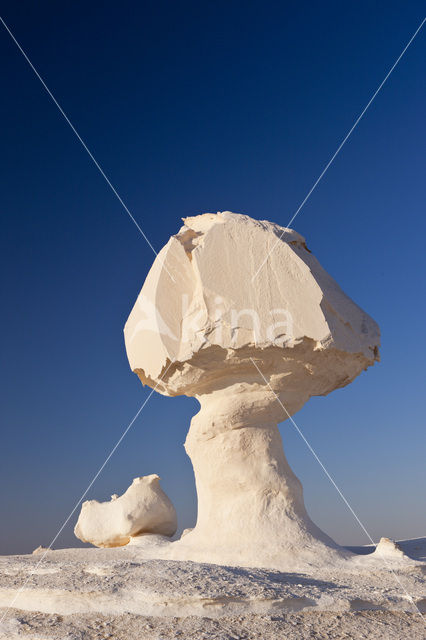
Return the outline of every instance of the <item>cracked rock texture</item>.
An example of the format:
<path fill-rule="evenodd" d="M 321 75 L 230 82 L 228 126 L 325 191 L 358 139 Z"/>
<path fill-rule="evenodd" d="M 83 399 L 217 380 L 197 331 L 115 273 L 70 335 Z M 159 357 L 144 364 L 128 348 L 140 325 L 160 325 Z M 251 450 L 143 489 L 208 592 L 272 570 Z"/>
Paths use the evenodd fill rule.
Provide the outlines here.
<path fill-rule="evenodd" d="M 132 370 L 146 383 L 167 395 L 193 395 L 244 380 L 253 373 L 250 357 L 256 358 L 263 373 L 278 379 L 275 386 L 290 388 L 295 377 L 304 402 L 312 395 L 324 394 L 347 384 L 378 358 L 379 332 L 377 324 L 345 294 L 308 249 L 304 238 L 294 231 L 266 221 L 258 221 L 244 215 L 223 212 L 186 218 L 178 234 L 172 237 L 158 255 L 125 326 L 126 348 Z M 258 272 L 269 252 L 269 258 Z M 162 376 L 171 362 L 169 370 Z"/>

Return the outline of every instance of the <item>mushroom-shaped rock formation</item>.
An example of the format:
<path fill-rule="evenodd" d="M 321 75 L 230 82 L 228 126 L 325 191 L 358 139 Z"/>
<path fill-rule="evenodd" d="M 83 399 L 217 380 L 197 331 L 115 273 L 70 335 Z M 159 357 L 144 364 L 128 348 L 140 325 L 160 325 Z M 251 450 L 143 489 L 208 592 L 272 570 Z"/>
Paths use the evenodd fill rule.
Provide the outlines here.
<path fill-rule="evenodd" d="M 304 507 L 302 486 L 286 461 L 277 424 L 298 411 L 311 396 L 324 395 L 353 381 L 356 376 L 378 359 L 379 331 L 375 322 L 344 294 L 307 248 L 304 238 L 291 229 L 228 212 L 186 218 L 178 234 L 171 237 L 154 262 L 125 327 L 125 342 L 130 365 L 143 383 L 170 397 L 182 394 L 198 398 L 201 408 L 193 420 L 184 446 L 194 466 L 198 499 L 197 526 L 180 541 L 172 543 L 171 557 L 232 564 L 285 567 L 301 559 L 313 563 L 318 555 L 343 553 L 334 542 L 313 524 Z"/>
<path fill-rule="evenodd" d="M 88 542 L 99 547 L 113 547 L 126 545 L 131 537 L 143 533 L 160 534 L 166 536 L 171 536 L 175 533 L 177 526 L 176 512 L 172 503 L 160 486 L 158 475 L 153 474 L 134 479 L 131 485 L 122 496 L 113 495 L 110 502 L 99 502 L 95 500 L 85 501 L 82 506 L 79 518 L 74 530 L 75 535 L 84 542 Z"/>

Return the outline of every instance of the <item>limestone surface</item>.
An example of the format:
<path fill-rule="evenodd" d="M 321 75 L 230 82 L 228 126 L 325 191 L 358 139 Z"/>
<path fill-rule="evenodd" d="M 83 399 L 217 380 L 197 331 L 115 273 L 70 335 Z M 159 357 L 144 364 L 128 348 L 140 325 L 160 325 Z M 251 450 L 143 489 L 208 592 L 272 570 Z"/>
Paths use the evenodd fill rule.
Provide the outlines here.
<path fill-rule="evenodd" d="M 83 503 L 80 515 L 74 530 L 75 535 L 84 542 L 88 542 L 99 547 L 113 547 L 125 545 L 129 542 L 131 537 L 144 533 L 159 534 L 166 536 L 171 536 L 175 533 L 177 526 L 176 510 L 170 500 L 161 488 L 158 475 L 154 474 L 133 479 L 132 484 L 120 498 L 115 493 L 109 502 L 87 501 Z"/>
<path fill-rule="evenodd" d="M 144 548 L 128 545 L 113 549 L 71 549 L 53 550 L 43 557 L 29 555 L 0 557 L 0 640 L 159 640 L 227 640 L 231 638 L 251 640 L 350 640 L 424 640 L 425 628 L 421 613 L 426 611 L 425 577 L 426 538 L 398 542 L 404 552 L 413 557 L 410 562 L 395 558 L 385 560 L 372 553 L 374 546 L 357 548 L 350 561 L 339 562 L 303 573 L 295 573 L 190 562 L 150 559 Z"/>
<path fill-rule="evenodd" d="M 355 377 L 378 360 L 379 326 L 342 291 L 309 250 L 304 238 L 291 229 L 228 212 L 186 218 L 181 229 L 158 254 L 125 326 L 126 349 L 131 367 L 141 381 L 167 396 L 186 395 L 198 398 L 201 408 L 193 420 L 184 446 L 193 463 L 198 499 L 197 527 L 162 552 L 166 558 L 292 569 L 302 565 L 328 562 L 337 555 L 347 557 L 349 552 L 342 550 L 310 520 L 304 505 L 302 486 L 286 461 L 277 424 L 296 413 L 312 395 L 325 395 L 352 382 Z"/>

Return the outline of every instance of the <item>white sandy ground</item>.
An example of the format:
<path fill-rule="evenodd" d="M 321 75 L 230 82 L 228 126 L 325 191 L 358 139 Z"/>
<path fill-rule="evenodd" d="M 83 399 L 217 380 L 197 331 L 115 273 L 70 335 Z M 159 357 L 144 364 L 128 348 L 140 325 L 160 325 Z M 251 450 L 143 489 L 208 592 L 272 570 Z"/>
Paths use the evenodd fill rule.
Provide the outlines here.
<path fill-rule="evenodd" d="M 372 548 L 356 548 L 359 555 L 341 564 L 295 574 L 257 568 L 245 568 L 147 558 L 149 546 L 156 548 L 155 538 L 150 536 L 148 545 L 132 545 L 111 549 L 69 549 L 50 551 L 38 566 L 42 555 L 8 556 L 0 557 L 0 618 L 6 614 L 0 625 L 0 640 L 26 638 L 30 640 L 99 640 L 109 638 L 116 640 L 155 640 L 175 638 L 183 640 L 272 639 L 292 640 L 310 638 L 339 640 L 369 638 L 424 640 L 426 636 L 426 623 L 413 604 L 426 614 L 426 537 L 398 543 L 409 557 L 388 559 L 365 554 Z M 7 610 L 14 598 L 12 608 Z"/>

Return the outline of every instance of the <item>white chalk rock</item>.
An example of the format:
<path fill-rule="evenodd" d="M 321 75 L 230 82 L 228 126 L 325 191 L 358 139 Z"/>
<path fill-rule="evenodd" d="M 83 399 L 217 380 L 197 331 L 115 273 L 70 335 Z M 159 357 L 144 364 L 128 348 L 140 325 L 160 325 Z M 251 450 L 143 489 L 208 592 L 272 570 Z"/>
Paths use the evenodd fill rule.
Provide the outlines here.
<path fill-rule="evenodd" d="M 373 555 L 387 558 L 391 559 L 408 558 L 400 546 L 394 541 L 386 537 L 382 537 L 377 545 Z"/>
<path fill-rule="evenodd" d="M 167 395 L 195 395 L 244 380 L 253 369 L 250 357 L 256 358 L 257 365 L 267 377 L 274 375 L 274 389 L 297 387 L 296 398 L 286 400 L 298 410 L 311 395 L 321 395 L 348 384 L 363 370 L 378 359 L 379 330 L 377 324 L 344 293 L 307 248 L 304 238 L 294 231 L 266 221 L 257 221 L 247 216 L 226 212 L 186 218 L 180 232 L 171 238 L 156 258 L 125 327 L 126 348 L 131 367 L 144 383 Z M 161 376 L 171 362 L 167 375 Z"/>
<path fill-rule="evenodd" d="M 171 536 L 175 533 L 177 526 L 176 510 L 170 500 L 161 488 L 158 475 L 154 474 L 133 479 L 132 484 L 120 498 L 115 493 L 109 502 L 100 502 L 93 500 L 84 502 L 74 532 L 79 539 L 99 547 L 112 547 L 126 545 L 131 537 L 144 533 L 160 534 L 166 536 Z"/>
<path fill-rule="evenodd" d="M 51 550 L 49 547 L 44 547 L 41 545 L 40 545 L 32 551 L 32 555 L 36 555 L 40 554 L 45 553 Z"/>
<path fill-rule="evenodd" d="M 302 486 L 287 463 L 277 425 L 300 409 L 311 396 L 324 395 L 353 381 L 355 377 L 378 360 L 379 326 L 342 291 L 310 252 L 302 236 L 290 229 L 229 212 L 188 217 L 178 234 L 171 237 L 154 262 L 125 327 L 126 348 L 131 367 L 141 381 L 167 396 L 184 395 L 197 397 L 202 409 L 193 419 L 184 445 L 194 467 L 198 499 L 198 518 L 195 528 L 170 546 L 168 558 L 282 568 L 295 567 L 301 558 L 306 563 L 345 553 L 311 521 L 304 506 Z"/>

